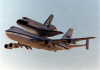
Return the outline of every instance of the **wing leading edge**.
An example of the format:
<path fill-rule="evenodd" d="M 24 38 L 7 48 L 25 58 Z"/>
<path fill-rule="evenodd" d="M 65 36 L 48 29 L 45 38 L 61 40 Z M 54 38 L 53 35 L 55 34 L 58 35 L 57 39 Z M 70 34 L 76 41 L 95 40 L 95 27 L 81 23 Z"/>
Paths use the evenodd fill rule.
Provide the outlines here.
<path fill-rule="evenodd" d="M 72 40 L 76 42 L 84 40 L 96 38 L 94 37 L 88 37 L 84 38 L 80 38 L 70 39 L 61 39 L 51 40 L 51 42 L 55 44 L 64 43 L 68 42 L 68 40 Z M 42 44 L 46 43 L 45 42 L 45 40 L 41 41 L 32 40 L 31 38 L 31 42 Z"/>
<path fill-rule="evenodd" d="M 55 39 L 57 40 L 52 40 L 53 43 L 62 43 L 60 42 L 64 43 L 69 41 L 67 40 L 71 40 L 75 42 L 76 42 L 84 40 L 96 38 L 94 37 L 87 37 L 85 38 L 78 38 L 66 39 L 57 39 L 59 40 Z"/>

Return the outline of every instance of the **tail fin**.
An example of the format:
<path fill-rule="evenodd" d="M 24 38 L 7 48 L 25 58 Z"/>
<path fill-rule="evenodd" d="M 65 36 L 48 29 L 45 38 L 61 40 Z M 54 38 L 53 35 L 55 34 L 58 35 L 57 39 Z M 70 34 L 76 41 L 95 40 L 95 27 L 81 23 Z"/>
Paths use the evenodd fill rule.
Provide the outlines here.
<path fill-rule="evenodd" d="M 86 48 L 88 51 L 89 47 L 89 39 L 87 39 L 86 42 Z"/>
<path fill-rule="evenodd" d="M 52 20 L 54 16 L 52 13 L 44 23 L 44 25 L 48 25 L 51 24 Z"/>
<path fill-rule="evenodd" d="M 69 29 L 64 35 L 61 39 L 70 39 L 72 37 L 73 31 L 75 29 L 70 28 Z"/>

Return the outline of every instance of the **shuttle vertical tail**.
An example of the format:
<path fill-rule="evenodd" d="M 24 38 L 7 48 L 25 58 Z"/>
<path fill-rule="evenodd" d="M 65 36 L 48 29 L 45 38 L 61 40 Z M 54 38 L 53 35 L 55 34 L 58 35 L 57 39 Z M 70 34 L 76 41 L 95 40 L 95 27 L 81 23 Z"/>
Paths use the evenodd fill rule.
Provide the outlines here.
<path fill-rule="evenodd" d="M 49 26 L 47 25 L 51 24 L 52 20 L 54 16 L 52 13 L 44 23 L 44 25 Z"/>
<path fill-rule="evenodd" d="M 64 35 L 61 39 L 70 39 L 72 37 L 73 31 L 75 29 L 70 28 L 69 29 Z"/>

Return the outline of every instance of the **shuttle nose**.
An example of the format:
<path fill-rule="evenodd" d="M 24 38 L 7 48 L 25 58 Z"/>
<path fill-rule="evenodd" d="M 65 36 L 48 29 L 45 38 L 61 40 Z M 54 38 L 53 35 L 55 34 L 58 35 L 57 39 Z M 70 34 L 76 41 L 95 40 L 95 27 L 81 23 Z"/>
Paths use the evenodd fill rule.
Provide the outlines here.
<path fill-rule="evenodd" d="M 17 23 L 21 23 L 23 21 L 21 20 L 17 20 Z"/>
<path fill-rule="evenodd" d="M 28 24 L 27 21 L 24 21 L 19 19 L 18 21 L 17 19 L 17 24 L 21 24 L 26 25 Z"/>

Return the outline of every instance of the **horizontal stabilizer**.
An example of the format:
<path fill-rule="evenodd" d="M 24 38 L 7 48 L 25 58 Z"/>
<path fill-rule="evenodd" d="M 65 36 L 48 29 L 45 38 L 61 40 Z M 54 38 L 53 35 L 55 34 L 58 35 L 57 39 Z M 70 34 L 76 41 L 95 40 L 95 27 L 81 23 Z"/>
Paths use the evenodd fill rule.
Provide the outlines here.
<path fill-rule="evenodd" d="M 65 46 L 69 49 L 76 47 L 81 47 L 86 45 L 67 45 Z"/>
<path fill-rule="evenodd" d="M 69 45 L 61 46 L 63 45 L 59 45 L 56 47 L 63 49 L 61 50 L 66 50 L 76 47 L 81 47 L 86 45 Z"/>
<path fill-rule="evenodd" d="M 87 37 L 85 38 L 78 38 L 66 39 L 58 39 L 52 40 L 52 42 L 57 44 L 58 43 L 62 43 L 60 42 L 64 43 L 67 43 L 69 39 L 70 40 L 71 40 L 75 42 L 76 42 L 84 40 L 96 38 L 94 37 Z"/>

